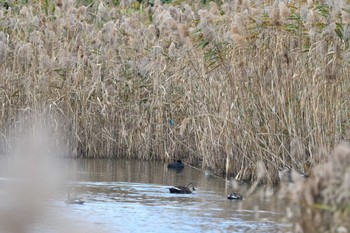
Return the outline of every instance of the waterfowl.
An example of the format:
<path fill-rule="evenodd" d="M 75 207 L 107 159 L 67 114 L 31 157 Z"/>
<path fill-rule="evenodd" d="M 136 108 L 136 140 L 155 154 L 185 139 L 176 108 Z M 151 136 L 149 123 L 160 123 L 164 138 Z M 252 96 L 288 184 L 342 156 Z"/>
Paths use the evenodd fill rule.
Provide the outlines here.
<path fill-rule="evenodd" d="M 67 204 L 85 204 L 83 203 L 85 202 L 80 199 L 71 197 L 69 191 L 67 194 L 68 196 L 65 202 Z"/>
<path fill-rule="evenodd" d="M 192 183 L 189 183 L 187 187 L 181 186 L 176 186 L 169 188 L 170 192 L 170 193 L 185 194 L 191 194 L 195 189 Z"/>
<path fill-rule="evenodd" d="M 227 196 L 228 199 L 233 200 L 239 200 L 243 199 L 242 195 L 240 195 L 240 194 L 236 192 L 232 192 L 229 196 Z"/>
<path fill-rule="evenodd" d="M 168 166 L 168 169 L 173 169 L 180 170 L 184 169 L 184 165 L 181 160 L 176 160 L 178 161 L 168 164 L 167 168 Z"/>
<path fill-rule="evenodd" d="M 281 182 L 292 183 L 299 180 L 308 178 L 308 175 L 304 173 L 300 172 L 297 171 L 293 169 L 286 168 L 281 171 L 278 171 L 279 178 Z"/>

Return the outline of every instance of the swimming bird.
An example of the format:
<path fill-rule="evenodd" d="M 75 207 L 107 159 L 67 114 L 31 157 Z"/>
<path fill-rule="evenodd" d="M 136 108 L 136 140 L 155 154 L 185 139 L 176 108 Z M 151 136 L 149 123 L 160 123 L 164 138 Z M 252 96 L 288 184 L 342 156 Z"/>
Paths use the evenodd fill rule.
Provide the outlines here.
<path fill-rule="evenodd" d="M 288 183 L 288 182 L 292 183 L 296 181 L 304 180 L 304 179 L 308 178 L 308 175 L 304 173 L 300 172 L 297 171 L 293 169 L 286 168 L 281 171 L 278 171 L 279 178 L 281 182 L 285 182 Z"/>
<path fill-rule="evenodd" d="M 231 200 L 239 200 L 243 199 L 242 195 L 240 195 L 240 194 L 236 192 L 232 192 L 227 198 Z"/>
<path fill-rule="evenodd" d="M 169 169 L 181 170 L 184 169 L 184 165 L 181 160 L 176 160 L 178 161 L 168 164 L 167 168 L 168 166 L 168 170 Z"/>
<path fill-rule="evenodd" d="M 69 191 L 67 194 L 68 196 L 65 202 L 67 204 L 85 204 L 83 203 L 85 202 L 80 199 L 73 197 L 71 197 Z"/>
<path fill-rule="evenodd" d="M 170 193 L 183 194 L 191 194 L 193 190 L 194 192 L 195 190 L 195 189 L 192 183 L 189 183 L 187 187 L 181 186 L 176 186 L 169 188 L 170 192 Z"/>

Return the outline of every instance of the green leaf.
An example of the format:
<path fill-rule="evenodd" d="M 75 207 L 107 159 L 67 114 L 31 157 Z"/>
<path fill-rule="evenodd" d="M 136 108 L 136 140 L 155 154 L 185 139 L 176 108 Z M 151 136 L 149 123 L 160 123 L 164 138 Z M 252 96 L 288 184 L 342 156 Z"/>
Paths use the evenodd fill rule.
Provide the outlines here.
<path fill-rule="evenodd" d="M 343 24 L 339 23 L 336 23 L 336 27 L 335 31 L 339 38 L 342 40 L 344 39 L 344 31 Z"/>
<path fill-rule="evenodd" d="M 328 19 L 328 18 L 330 15 L 330 10 L 328 5 L 322 4 L 315 7 L 316 12 L 317 12 L 326 19 Z"/>

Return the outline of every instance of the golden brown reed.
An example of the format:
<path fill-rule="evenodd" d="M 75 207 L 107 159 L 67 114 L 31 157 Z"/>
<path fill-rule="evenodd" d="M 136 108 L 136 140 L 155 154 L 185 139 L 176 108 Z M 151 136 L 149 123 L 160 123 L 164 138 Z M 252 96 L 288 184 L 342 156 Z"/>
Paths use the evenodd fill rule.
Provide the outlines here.
<path fill-rule="evenodd" d="M 92 1 L 85 5 L 70 1 L 57 1 L 34 1 L 26 5 L 11 1 L 10 9 L 0 8 L 1 31 L 0 36 L 0 69 L 2 76 L 0 83 L 0 103 L 1 152 L 6 153 L 11 130 L 15 129 L 22 113 L 29 117 L 39 113 L 45 115 L 48 122 L 54 129 L 51 136 L 61 145 L 65 146 L 60 153 L 66 156 L 95 158 L 124 156 L 145 159 L 170 160 L 181 157 L 185 162 L 213 170 L 220 174 L 228 173 L 238 179 L 253 180 L 258 177 L 255 167 L 261 160 L 264 164 L 268 182 L 277 182 L 278 169 L 289 166 L 306 172 L 318 161 L 317 148 L 329 148 L 340 140 L 349 140 L 349 59 L 349 37 L 347 8 L 326 3 L 297 1 L 286 4 L 270 1 L 254 3 L 247 1 L 227 2 L 221 6 L 214 3 L 207 5 L 196 4 L 190 5 L 178 1 L 173 6 L 157 2 L 152 8 L 123 1 L 123 7 L 118 6 L 112 1 Z"/>

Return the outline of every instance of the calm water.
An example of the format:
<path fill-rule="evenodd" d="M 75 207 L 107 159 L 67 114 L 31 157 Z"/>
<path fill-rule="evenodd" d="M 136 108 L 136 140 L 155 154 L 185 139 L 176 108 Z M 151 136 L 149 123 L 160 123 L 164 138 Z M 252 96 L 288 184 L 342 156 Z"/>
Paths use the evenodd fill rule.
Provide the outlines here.
<path fill-rule="evenodd" d="M 66 196 L 63 190 L 58 191 L 42 204 L 45 208 L 35 219 L 28 224 L 22 232 L 162 232 L 286 232 L 290 227 L 285 221 L 286 208 L 283 202 L 276 197 L 272 190 L 266 191 L 263 187 L 241 201 L 230 201 L 226 197 L 232 190 L 231 184 L 218 177 L 206 174 L 199 170 L 187 167 L 180 173 L 167 169 L 166 164 L 159 162 L 149 162 L 129 160 L 66 160 L 60 170 L 70 180 L 64 184 L 73 187 L 75 194 L 85 201 L 85 205 L 66 205 L 64 201 Z M 1 189 L 7 184 L 15 181 L 0 172 L 0 210 L 4 214 L 8 213 L 9 206 L 5 189 Z M 168 188 L 174 185 L 186 185 L 191 182 L 197 187 L 193 194 L 170 194 Z M 244 195 L 248 187 L 241 186 L 239 191 Z"/>

